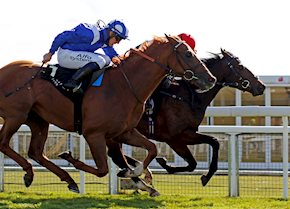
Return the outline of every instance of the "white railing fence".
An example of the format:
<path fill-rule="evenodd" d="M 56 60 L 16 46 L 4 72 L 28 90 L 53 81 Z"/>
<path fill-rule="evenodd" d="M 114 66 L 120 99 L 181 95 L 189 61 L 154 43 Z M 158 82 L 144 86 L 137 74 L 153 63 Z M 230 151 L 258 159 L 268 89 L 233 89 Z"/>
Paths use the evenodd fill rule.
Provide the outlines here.
<path fill-rule="evenodd" d="M 248 117 L 252 116 L 254 117 L 258 116 L 267 117 L 282 117 L 283 125 L 281 126 L 204 126 L 200 126 L 199 132 L 210 134 L 222 133 L 230 135 L 229 145 L 229 164 L 228 168 L 229 182 L 229 196 L 236 197 L 234 196 L 239 196 L 239 155 L 237 147 L 238 147 L 238 135 L 242 133 L 255 133 L 272 134 L 278 133 L 283 135 L 282 145 L 283 159 L 282 165 L 283 167 L 283 187 L 282 196 L 284 199 L 288 199 L 288 174 L 289 170 L 288 149 L 288 139 L 290 127 L 288 124 L 288 116 L 290 116 L 290 107 L 281 107 L 283 106 L 275 107 L 253 106 L 244 106 L 240 107 L 234 106 L 226 107 L 209 107 L 206 112 L 206 116 L 211 117 Z M 118 180 L 116 174 L 118 170 L 117 166 L 109 159 L 110 170 L 109 179 L 109 190 L 110 194 L 114 194 L 118 193 Z M 0 153 L 0 191 L 4 191 L 4 157 L 2 153 Z M 85 161 L 85 146 L 86 142 L 82 136 L 80 140 L 79 152 L 80 154 L 79 158 L 81 161 Z M 85 192 L 85 173 L 81 171 L 80 174 L 80 191 L 83 195 Z M 26 126 L 21 126 L 19 131 L 30 132 L 29 128 Z M 64 131 L 54 126 L 50 126 L 50 131 L 58 131 L 62 132 Z"/>
<path fill-rule="evenodd" d="M 241 106 L 239 107 L 235 106 L 230 107 L 209 107 L 206 112 L 206 116 L 215 117 L 232 117 L 247 116 L 245 117 L 254 116 L 263 116 L 282 117 L 282 127 L 274 127 L 273 126 L 274 130 L 271 129 L 272 127 L 258 127 L 253 127 L 243 126 L 240 128 L 236 127 L 227 127 L 223 130 L 232 135 L 230 139 L 230 150 L 231 154 L 229 174 L 230 180 L 231 181 L 230 196 L 238 196 L 238 183 L 237 174 L 238 170 L 236 166 L 236 162 L 238 162 L 238 153 L 236 153 L 237 141 L 234 135 L 242 132 L 242 128 L 244 128 L 244 133 L 249 133 L 254 131 L 254 129 L 256 134 L 259 129 L 260 133 L 267 133 L 270 129 L 272 134 L 275 130 L 283 134 L 282 148 L 283 164 L 283 198 L 288 200 L 288 175 L 289 165 L 288 154 L 289 150 L 288 149 L 289 137 L 288 116 L 290 116 L 290 107 L 286 107 L 278 106 L 280 107 L 252 106 Z M 200 132 L 206 132 L 206 129 L 201 127 Z M 217 130 L 222 130 L 222 127 L 217 127 L 216 126 Z"/>

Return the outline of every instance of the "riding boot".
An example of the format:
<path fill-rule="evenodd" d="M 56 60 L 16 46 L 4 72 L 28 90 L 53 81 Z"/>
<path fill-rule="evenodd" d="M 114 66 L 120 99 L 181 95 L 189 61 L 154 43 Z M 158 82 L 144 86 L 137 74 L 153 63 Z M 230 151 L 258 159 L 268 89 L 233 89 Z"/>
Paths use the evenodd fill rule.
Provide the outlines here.
<path fill-rule="evenodd" d="M 93 73 L 94 72 L 100 69 L 99 65 L 97 63 L 93 62 L 87 64 L 78 70 L 76 72 L 68 82 L 67 82 L 63 85 L 65 88 L 73 90 L 73 89 L 77 88 L 80 83 L 85 79 L 91 76 Z"/>

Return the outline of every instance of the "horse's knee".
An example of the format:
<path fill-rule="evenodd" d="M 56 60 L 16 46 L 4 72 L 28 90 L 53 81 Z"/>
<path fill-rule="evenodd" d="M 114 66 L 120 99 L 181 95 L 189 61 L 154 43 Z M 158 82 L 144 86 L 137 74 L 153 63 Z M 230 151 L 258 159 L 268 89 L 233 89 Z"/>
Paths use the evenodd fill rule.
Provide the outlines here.
<path fill-rule="evenodd" d="M 212 143 L 212 145 L 211 145 L 213 149 L 219 150 L 220 144 L 221 143 L 219 143 L 217 138 L 213 138 Z"/>
<path fill-rule="evenodd" d="M 107 175 L 109 171 L 108 172 L 108 168 L 103 168 L 105 169 L 98 169 L 98 175 L 96 176 L 100 177 L 103 177 Z"/>
<path fill-rule="evenodd" d="M 41 153 L 33 151 L 34 150 L 29 150 L 28 153 L 28 157 L 32 159 L 40 164 L 41 164 L 41 160 L 43 157 Z"/>
<path fill-rule="evenodd" d="M 188 167 L 187 165 L 188 169 L 188 172 L 191 172 L 195 170 L 197 165 L 197 162 L 191 162 L 193 163 L 189 163 Z"/>
<path fill-rule="evenodd" d="M 153 143 L 152 144 L 152 145 L 148 151 L 150 151 L 151 155 L 151 156 L 155 158 L 156 157 L 158 153 L 156 145 Z"/>

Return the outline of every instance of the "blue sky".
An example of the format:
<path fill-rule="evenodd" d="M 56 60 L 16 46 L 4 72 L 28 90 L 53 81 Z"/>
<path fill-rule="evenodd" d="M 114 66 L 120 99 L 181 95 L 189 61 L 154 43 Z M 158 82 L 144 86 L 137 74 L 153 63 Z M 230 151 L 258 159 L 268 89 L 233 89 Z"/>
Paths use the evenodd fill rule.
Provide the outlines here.
<path fill-rule="evenodd" d="M 249 68 L 255 75 L 290 75 L 289 53 L 290 45 L 290 35 L 289 26 L 290 14 L 287 0 L 265 0 L 261 1 L 255 0 L 181 0 L 177 1 L 159 0 L 134 1 L 130 0 L 112 0 L 108 1 L 88 0 L 10 0 L 1 2 L 0 17 L 1 36 L 0 43 L 1 48 L 0 67 L 12 61 L 25 59 L 40 62 L 44 53 L 48 51 L 55 36 L 64 30 L 72 28 L 82 22 L 95 23 L 99 19 L 108 22 L 113 19 L 122 19 L 129 29 L 130 41 L 123 41 L 115 48 L 120 54 L 146 40 L 152 39 L 154 35 L 161 36 L 165 33 L 175 35 L 184 32 L 190 33 L 196 39 L 198 55 L 200 57 L 206 56 L 206 52 L 219 52 L 220 48 L 224 48 L 239 57 L 243 64 Z M 57 63 L 55 55 L 50 63 Z"/>

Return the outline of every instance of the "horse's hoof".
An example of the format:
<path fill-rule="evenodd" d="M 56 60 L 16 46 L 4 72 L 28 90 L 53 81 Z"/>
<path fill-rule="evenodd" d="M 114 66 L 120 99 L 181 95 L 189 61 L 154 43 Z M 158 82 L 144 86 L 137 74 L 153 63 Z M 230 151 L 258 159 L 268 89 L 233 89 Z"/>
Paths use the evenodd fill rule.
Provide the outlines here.
<path fill-rule="evenodd" d="M 145 175 L 144 181 L 145 183 L 151 185 L 152 186 L 153 185 L 153 181 L 152 177 L 146 177 Z"/>
<path fill-rule="evenodd" d="M 32 184 L 33 178 L 34 177 L 27 175 L 29 174 L 25 174 L 23 178 L 24 182 L 26 187 L 28 187 Z"/>
<path fill-rule="evenodd" d="M 132 193 L 135 195 L 140 195 L 140 192 L 137 190 L 136 190 Z"/>
<path fill-rule="evenodd" d="M 162 167 L 166 166 L 167 161 L 165 157 L 157 157 L 156 160 Z"/>
<path fill-rule="evenodd" d="M 150 191 L 150 195 L 151 197 L 155 197 L 160 196 L 160 194 L 157 190 L 153 189 Z"/>
<path fill-rule="evenodd" d="M 201 176 L 201 181 L 203 186 L 206 186 L 207 182 L 208 184 L 209 179 L 204 175 Z"/>
<path fill-rule="evenodd" d="M 118 172 L 117 176 L 120 177 L 124 178 L 130 175 L 128 174 L 130 173 L 133 171 L 130 172 L 130 170 L 126 168 L 122 169 L 122 170 Z"/>
<path fill-rule="evenodd" d="M 61 153 L 57 156 L 59 157 L 66 160 L 70 155 L 71 157 L 71 151 L 65 151 Z"/>
<path fill-rule="evenodd" d="M 78 184 L 72 183 L 68 185 L 68 189 L 73 192 L 78 193 L 80 193 L 79 189 L 77 185 Z"/>

